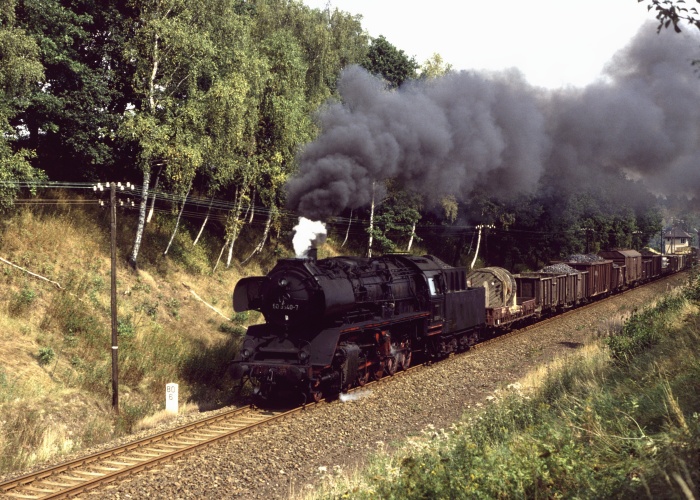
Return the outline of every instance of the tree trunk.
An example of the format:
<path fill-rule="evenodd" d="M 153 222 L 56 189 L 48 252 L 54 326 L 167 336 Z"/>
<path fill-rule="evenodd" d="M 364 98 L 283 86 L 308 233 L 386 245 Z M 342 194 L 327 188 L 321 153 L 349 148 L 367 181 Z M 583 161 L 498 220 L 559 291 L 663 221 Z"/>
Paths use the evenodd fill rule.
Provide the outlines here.
<path fill-rule="evenodd" d="M 209 218 L 212 205 L 213 205 L 214 197 L 212 197 L 209 204 L 207 212 L 199 231 L 198 234 L 193 243 L 193 246 L 197 246 L 196 245 L 203 232 L 205 226 L 208 221 L 208 217 Z"/>
<path fill-rule="evenodd" d="M 407 247 L 407 252 L 410 252 L 414 238 L 416 225 L 416 222 L 414 222 L 412 226 L 411 234 Z"/>
<path fill-rule="evenodd" d="M 150 223 L 154 212 L 154 207 L 155 203 L 158 184 L 159 180 L 160 170 L 157 174 L 151 194 L 151 203 L 146 220 L 146 223 Z"/>
<path fill-rule="evenodd" d="M 151 166 L 149 162 L 144 165 L 144 177 L 142 189 L 142 196 L 139 211 L 139 219 L 135 238 L 131 254 L 128 259 L 129 264 L 135 269 L 137 268 L 137 259 L 142 241 L 146 220 L 146 215 L 151 173 Z M 151 114 L 155 115 L 156 110 L 155 95 L 155 81 L 158 73 L 159 61 L 159 36 L 155 33 L 153 43 L 153 58 L 152 69 L 149 81 L 149 89 L 148 93 L 149 105 L 149 110 Z"/>
<path fill-rule="evenodd" d="M 268 237 L 270 229 L 274 211 L 271 206 L 269 213 L 266 223 L 263 236 L 259 244 L 255 247 L 253 251 L 245 260 L 241 262 L 241 265 L 245 265 L 254 255 L 262 251 Z"/>
<path fill-rule="evenodd" d="M 230 237 L 230 245 L 227 260 L 226 267 L 229 268 L 231 264 L 232 258 L 233 249 L 235 242 L 237 238 L 240 233 L 240 225 L 239 223 L 242 210 L 243 196 L 244 192 L 241 192 L 237 199 L 235 203 L 235 207 L 233 213 L 234 220 L 233 221 L 233 228 L 232 233 Z"/>
<path fill-rule="evenodd" d="M 253 190 L 252 197 L 251 195 L 249 207 L 250 211 L 250 215 L 249 224 L 252 224 L 254 216 L 255 210 L 254 204 L 255 194 L 255 190 Z"/>
<path fill-rule="evenodd" d="M 148 190 L 151 172 L 150 171 L 150 167 L 145 167 L 143 181 L 142 194 L 139 211 L 139 217 L 137 229 L 132 251 L 128 259 L 129 264 L 135 269 L 137 268 L 137 259 L 142 241 L 144 229 L 146 222 L 146 213 L 148 197 Z"/>
<path fill-rule="evenodd" d="M 229 268 L 231 264 L 232 260 L 233 249 L 237 234 L 231 238 L 228 253 L 227 255 L 226 268 Z"/>
<path fill-rule="evenodd" d="M 474 257 L 471 263 L 470 268 L 470 269 L 474 269 L 473 268 L 477 259 L 479 250 L 481 237 L 482 225 L 478 225 L 477 227 L 478 229 L 478 233 L 477 244 Z"/>
<path fill-rule="evenodd" d="M 175 227 L 172 234 L 169 242 L 163 254 L 163 255 L 167 255 L 170 248 L 178 230 L 181 218 L 188 195 L 191 189 L 191 184 L 187 192 L 184 197 L 181 208 L 178 214 Z"/>
<path fill-rule="evenodd" d="M 213 272 L 215 272 L 217 268 L 223 254 L 223 253 L 227 246 L 229 242 L 229 239 L 226 239 L 223 245 L 218 258 L 213 269 Z"/>
<path fill-rule="evenodd" d="M 348 225 L 343 243 L 342 243 L 341 247 L 344 247 L 348 239 L 349 235 L 350 228 L 352 220 L 353 212 L 353 210 L 351 210 Z"/>
<path fill-rule="evenodd" d="M 367 254 L 370 259 L 372 256 L 373 231 L 374 218 L 375 200 L 375 184 L 373 181 L 372 188 L 372 194 L 371 207 L 369 227 L 369 235 L 368 250 Z"/>

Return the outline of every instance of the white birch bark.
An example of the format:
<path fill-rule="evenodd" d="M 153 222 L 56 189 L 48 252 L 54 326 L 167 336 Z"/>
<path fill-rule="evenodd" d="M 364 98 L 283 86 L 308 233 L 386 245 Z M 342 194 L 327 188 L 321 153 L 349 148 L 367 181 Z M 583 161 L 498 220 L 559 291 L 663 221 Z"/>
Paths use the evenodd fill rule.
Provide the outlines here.
<path fill-rule="evenodd" d="M 241 262 L 241 265 L 245 265 L 252 257 L 263 250 L 265 244 L 268 237 L 271 224 L 273 217 L 273 209 L 271 208 L 267 219 L 264 231 L 262 238 L 260 242 L 254 249 L 251 253 L 245 260 Z"/>
<path fill-rule="evenodd" d="M 139 216 L 136 234 L 131 254 L 128 259 L 129 264 L 135 269 L 137 266 L 137 261 L 138 255 L 143 238 L 143 234 L 146 222 L 146 213 L 148 197 L 148 191 L 150 179 L 150 169 L 147 167 L 144 172 L 141 200 L 139 210 Z"/>
<path fill-rule="evenodd" d="M 351 225 L 352 222 L 353 210 L 351 210 L 350 216 L 347 229 L 346 230 L 346 234 L 343 242 L 341 246 L 342 247 L 344 247 L 348 239 Z"/>
<path fill-rule="evenodd" d="M 227 258 L 226 267 L 229 268 L 231 264 L 234 245 L 240 232 L 239 222 L 242 209 L 243 197 L 244 199 L 243 193 L 241 192 L 236 202 L 234 210 L 234 222 L 232 234 L 230 238 L 230 244 Z"/>
<path fill-rule="evenodd" d="M 185 206 L 188 195 L 191 189 L 191 185 L 184 197 L 180 211 L 179 211 L 175 226 L 169 242 L 163 254 L 163 255 L 167 255 L 168 252 L 177 233 L 182 214 L 184 210 L 184 206 Z"/>
<path fill-rule="evenodd" d="M 156 199 L 156 194 L 159 180 L 160 170 L 156 177 L 153 188 L 151 194 L 151 202 L 146 221 L 147 224 L 151 222 L 152 217 L 154 213 L 154 207 Z"/>
<path fill-rule="evenodd" d="M 213 269 L 213 271 L 216 271 L 222 256 L 229 242 L 229 239 L 226 239 L 223 245 L 217 260 Z"/>
<path fill-rule="evenodd" d="M 416 225 L 416 222 L 414 222 L 412 226 L 411 234 L 407 247 L 407 252 L 410 252 L 414 238 Z"/>
<path fill-rule="evenodd" d="M 199 238 L 200 238 L 207 223 L 210 215 L 212 204 L 213 206 L 214 197 L 212 197 L 205 217 L 198 233 L 193 243 L 193 246 L 196 246 L 198 242 Z"/>
<path fill-rule="evenodd" d="M 474 257 L 471 263 L 470 268 L 471 269 L 473 268 L 477 259 L 479 250 L 481 237 L 482 225 L 478 225 L 480 226 L 477 226 L 478 230 L 478 233 L 477 244 Z"/>

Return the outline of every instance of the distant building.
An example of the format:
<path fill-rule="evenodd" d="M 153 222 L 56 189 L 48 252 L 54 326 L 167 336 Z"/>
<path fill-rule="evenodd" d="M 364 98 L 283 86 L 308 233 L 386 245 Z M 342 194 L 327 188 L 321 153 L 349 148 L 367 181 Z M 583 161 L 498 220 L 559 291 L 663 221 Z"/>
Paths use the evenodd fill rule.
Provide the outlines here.
<path fill-rule="evenodd" d="M 691 235 L 682 230 L 677 228 L 664 232 L 664 254 L 676 254 L 689 253 L 692 239 Z"/>

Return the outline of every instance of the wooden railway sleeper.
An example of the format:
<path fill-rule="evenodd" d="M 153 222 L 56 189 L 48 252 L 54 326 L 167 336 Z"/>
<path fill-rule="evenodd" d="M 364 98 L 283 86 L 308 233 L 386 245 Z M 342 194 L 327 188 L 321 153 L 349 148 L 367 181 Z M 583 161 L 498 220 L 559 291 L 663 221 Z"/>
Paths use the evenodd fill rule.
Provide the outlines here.
<path fill-rule="evenodd" d="M 171 440 L 170 442 L 175 444 L 176 445 L 182 445 L 183 448 L 195 445 L 199 443 L 199 441 L 185 440 L 179 439 L 177 440 Z"/>
<path fill-rule="evenodd" d="M 103 462 L 105 464 L 118 466 L 122 468 L 126 467 L 130 467 L 137 464 L 138 462 L 139 461 L 131 462 L 123 462 L 111 460 L 107 460 Z"/>
<path fill-rule="evenodd" d="M 140 452 L 132 452 L 133 454 L 138 456 L 133 457 L 129 457 L 129 458 L 140 462 L 150 460 L 151 458 L 155 458 L 162 455 Z"/>
<path fill-rule="evenodd" d="M 39 496 L 33 495 L 29 495 L 13 492 L 8 492 L 4 494 L 14 498 L 31 500 L 35 500 L 40 498 Z"/>
<path fill-rule="evenodd" d="M 108 473 L 124 469 L 122 468 L 124 467 L 109 467 L 102 465 L 91 465 L 92 468 L 97 470 L 100 471 L 104 471 Z"/>
<path fill-rule="evenodd" d="M 42 480 L 41 483 L 62 488 L 67 488 L 75 486 L 75 483 L 71 484 L 69 483 L 65 483 L 56 481 Z M 84 482 L 84 480 L 80 480 L 80 482 Z"/>
<path fill-rule="evenodd" d="M 55 493 L 57 489 L 53 489 L 43 488 L 39 487 L 30 485 L 26 485 L 22 487 L 23 490 L 27 490 L 33 492 L 41 493 L 44 494 L 48 494 Z"/>
<path fill-rule="evenodd" d="M 170 444 L 163 443 L 163 444 L 158 445 L 160 449 L 164 448 L 163 452 L 167 452 L 173 450 L 179 450 L 184 448 L 185 446 L 184 445 Z"/>
<path fill-rule="evenodd" d="M 92 478 L 99 477 L 103 477 L 107 474 L 104 473 L 96 472 L 89 471 L 75 470 L 74 473 L 84 475 Z"/>

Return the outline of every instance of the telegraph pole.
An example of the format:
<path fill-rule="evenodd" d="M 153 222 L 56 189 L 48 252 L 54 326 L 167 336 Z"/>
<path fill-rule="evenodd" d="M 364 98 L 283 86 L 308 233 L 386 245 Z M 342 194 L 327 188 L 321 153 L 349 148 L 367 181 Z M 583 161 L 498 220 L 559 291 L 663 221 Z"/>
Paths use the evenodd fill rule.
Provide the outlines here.
<path fill-rule="evenodd" d="M 111 224 L 111 310 L 112 374 L 112 408 L 115 413 L 119 415 L 118 378 L 118 347 L 117 300 L 116 282 L 117 280 L 116 257 L 116 191 L 117 187 L 115 183 L 111 181 L 110 186 L 110 202 Z"/>
<path fill-rule="evenodd" d="M 118 330 L 117 307 L 117 254 L 116 247 L 117 223 L 116 219 L 117 199 L 117 190 L 124 191 L 125 187 L 130 190 L 136 187 L 128 182 L 124 186 L 121 182 L 117 183 L 112 182 L 103 184 L 98 183 L 92 187 L 96 193 L 101 193 L 109 186 L 109 193 L 110 226 L 111 268 L 111 285 L 110 289 L 111 299 L 111 331 L 112 387 L 112 408 L 115 413 L 119 415 L 118 376 Z M 133 201 L 127 204 L 120 200 L 119 205 L 133 206 Z M 100 200 L 99 204 L 104 207 L 104 202 Z"/>

